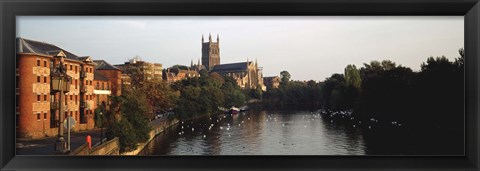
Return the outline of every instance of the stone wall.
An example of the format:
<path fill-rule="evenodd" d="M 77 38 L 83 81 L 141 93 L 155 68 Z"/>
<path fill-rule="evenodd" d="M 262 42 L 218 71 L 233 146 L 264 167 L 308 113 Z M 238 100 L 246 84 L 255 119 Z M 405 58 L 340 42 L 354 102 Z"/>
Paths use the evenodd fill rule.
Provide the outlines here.
<path fill-rule="evenodd" d="M 121 154 L 119 152 L 120 147 L 119 138 L 117 137 L 113 139 L 96 146 L 91 149 L 88 148 L 88 143 L 86 143 L 82 145 L 78 148 L 74 150 L 69 154 L 72 155 L 117 155 Z"/>
<path fill-rule="evenodd" d="M 121 155 L 138 155 L 150 142 L 152 140 L 156 137 L 155 136 L 161 133 L 165 130 L 172 126 L 173 126 L 179 123 L 179 120 L 175 119 L 171 121 L 167 120 L 163 120 L 165 121 L 158 123 L 160 124 L 152 125 L 152 129 L 149 134 L 149 138 L 150 137 L 148 141 L 144 143 L 140 143 L 136 150 L 129 152 L 122 153 Z"/>

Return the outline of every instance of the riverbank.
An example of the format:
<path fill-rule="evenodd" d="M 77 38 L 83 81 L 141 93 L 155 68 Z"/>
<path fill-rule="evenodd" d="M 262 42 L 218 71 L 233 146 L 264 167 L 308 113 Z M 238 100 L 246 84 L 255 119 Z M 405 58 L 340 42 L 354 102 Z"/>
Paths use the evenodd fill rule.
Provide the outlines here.
<path fill-rule="evenodd" d="M 120 155 L 138 155 L 156 136 L 162 133 L 167 129 L 178 124 L 180 121 L 177 119 L 170 120 L 168 119 L 159 119 L 151 122 L 150 125 L 152 128 L 152 129 L 149 133 L 149 137 L 150 137 L 146 142 L 142 143 L 140 143 L 136 150 L 128 152 L 121 153 Z"/>

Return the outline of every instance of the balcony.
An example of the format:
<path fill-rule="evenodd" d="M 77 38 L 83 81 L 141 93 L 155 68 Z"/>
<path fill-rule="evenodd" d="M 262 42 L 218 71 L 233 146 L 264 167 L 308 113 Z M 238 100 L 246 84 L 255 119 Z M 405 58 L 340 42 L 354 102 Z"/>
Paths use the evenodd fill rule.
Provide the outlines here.
<path fill-rule="evenodd" d="M 82 70 L 80 72 L 80 78 L 85 78 L 86 76 L 86 71 Z"/>
<path fill-rule="evenodd" d="M 51 110 L 55 110 L 59 109 L 59 103 L 55 102 L 51 102 L 50 104 L 50 108 Z"/>
<path fill-rule="evenodd" d="M 87 87 L 83 85 L 81 85 L 80 88 L 80 92 L 83 93 L 87 92 Z"/>

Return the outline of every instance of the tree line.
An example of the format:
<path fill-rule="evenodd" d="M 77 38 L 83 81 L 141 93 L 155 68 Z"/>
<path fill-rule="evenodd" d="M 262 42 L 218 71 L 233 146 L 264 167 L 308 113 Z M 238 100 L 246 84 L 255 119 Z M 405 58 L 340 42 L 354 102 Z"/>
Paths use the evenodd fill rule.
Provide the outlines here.
<path fill-rule="evenodd" d="M 359 68 L 354 65 L 347 65 L 342 73 L 335 73 L 321 82 L 309 81 L 290 81 L 290 74 L 286 71 L 280 72 L 281 80 L 279 89 L 268 89 L 263 96 L 264 104 L 268 106 L 297 106 L 301 105 L 335 111 L 346 110 L 353 110 L 353 116 L 361 120 L 368 120 L 372 118 L 379 120 L 401 122 L 407 124 L 411 127 L 415 127 L 428 129 L 443 128 L 461 129 L 463 125 L 464 97 L 464 48 L 459 51 L 459 56 L 453 61 L 449 61 L 445 56 L 437 57 L 428 57 L 426 61 L 421 64 L 420 71 L 414 71 L 410 68 L 397 64 L 391 60 L 372 61 Z"/>

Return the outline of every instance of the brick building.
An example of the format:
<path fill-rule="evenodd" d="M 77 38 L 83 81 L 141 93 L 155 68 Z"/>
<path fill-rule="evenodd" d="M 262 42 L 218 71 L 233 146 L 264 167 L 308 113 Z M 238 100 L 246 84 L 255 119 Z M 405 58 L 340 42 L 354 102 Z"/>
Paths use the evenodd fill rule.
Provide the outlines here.
<path fill-rule="evenodd" d="M 151 80 L 155 79 L 160 80 L 162 79 L 162 64 L 158 63 L 152 63 L 144 61 L 137 57 L 136 57 L 123 64 L 114 65 L 114 68 L 115 67 L 121 70 L 125 74 L 130 75 L 128 76 L 137 75 L 139 76 L 138 80 L 132 79 L 130 76 L 130 82 L 133 81 L 138 81 Z M 122 77 L 126 78 L 125 76 Z M 125 79 L 124 82 L 126 81 Z"/>
<path fill-rule="evenodd" d="M 63 105 L 65 110 L 63 114 L 64 118 L 68 115 L 73 117 L 78 122 L 72 131 L 86 130 L 94 128 L 94 110 L 96 106 L 94 92 L 94 72 L 95 64 L 89 56 L 80 57 L 57 46 L 48 43 L 20 38 L 16 38 L 16 45 L 16 117 L 17 137 L 22 138 L 38 138 L 48 136 L 57 136 L 60 116 L 59 105 Z M 60 58 L 64 59 L 64 65 L 66 72 L 72 79 L 69 92 L 65 93 L 65 99 L 61 104 L 59 103 L 60 93 L 53 93 L 51 89 L 51 73 L 60 63 Z"/>
<path fill-rule="evenodd" d="M 178 81 L 189 78 L 198 77 L 200 77 L 200 75 L 197 71 L 189 69 L 189 68 L 185 70 L 186 69 L 174 68 L 168 68 L 163 70 L 163 80 L 167 82 L 168 83 L 170 83 Z"/>

